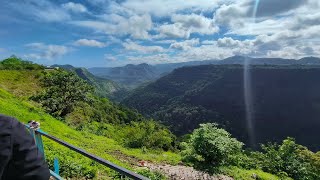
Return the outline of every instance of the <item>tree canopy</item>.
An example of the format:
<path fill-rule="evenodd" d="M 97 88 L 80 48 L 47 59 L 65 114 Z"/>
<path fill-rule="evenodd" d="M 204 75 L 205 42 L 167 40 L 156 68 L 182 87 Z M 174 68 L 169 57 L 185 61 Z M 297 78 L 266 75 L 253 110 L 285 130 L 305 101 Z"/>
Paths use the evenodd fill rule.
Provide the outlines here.
<path fill-rule="evenodd" d="M 13 70 L 36 70 L 43 69 L 44 67 L 40 65 L 36 64 L 32 63 L 34 62 L 23 60 L 13 55 L 12 56 L 0 62 L 0 69 Z"/>
<path fill-rule="evenodd" d="M 73 73 L 64 71 L 54 71 L 56 72 L 46 73 L 42 79 L 42 84 L 46 89 L 40 94 L 36 96 L 32 97 L 35 101 L 39 101 L 46 110 L 46 111 L 55 116 L 59 116 L 63 117 L 69 113 L 73 111 L 74 107 L 81 102 L 87 102 L 90 100 L 89 95 L 92 91 L 92 87 L 83 80 Z"/>

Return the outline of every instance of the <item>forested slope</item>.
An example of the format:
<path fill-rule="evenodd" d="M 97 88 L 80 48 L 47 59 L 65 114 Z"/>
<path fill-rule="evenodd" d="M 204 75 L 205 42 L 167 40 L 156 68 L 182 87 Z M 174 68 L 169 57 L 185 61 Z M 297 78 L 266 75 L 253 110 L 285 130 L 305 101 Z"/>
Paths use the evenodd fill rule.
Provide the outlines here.
<path fill-rule="evenodd" d="M 123 101 L 123 104 L 136 109 L 143 114 L 150 116 L 170 126 L 172 131 L 179 135 L 189 133 L 201 123 L 208 122 L 215 122 L 223 126 L 236 137 L 248 145 L 248 134 L 245 110 L 244 93 L 243 67 L 239 65 L 204 65 L 202 66 L 186 67 L 175 70 L 170 74 L 145 87 L 137 89 L 133 94 Z M 296 138 L 298 143 L 305 145 L 314 150 L 318 150 L 320 146 L 318 139 L 320 126 L 320 78 L 320 68 L 313 66 L 302 66 L 298 65 L 288 66 L 265 66 L 252 66 L 250 70 L 250 76 L 252 84 L 252 88 L 254 127 L 254 134 L 257 143 L 265 143 L 269 141 L 274 141 L 279 142 L 283 139 L 289 136 Z"/>

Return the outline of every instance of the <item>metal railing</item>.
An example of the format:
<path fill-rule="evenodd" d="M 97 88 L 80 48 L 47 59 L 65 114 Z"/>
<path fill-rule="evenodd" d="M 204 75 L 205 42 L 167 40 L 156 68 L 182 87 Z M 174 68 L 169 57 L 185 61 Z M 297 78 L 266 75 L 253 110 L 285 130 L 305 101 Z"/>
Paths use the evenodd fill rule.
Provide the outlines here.
<path fill-rule="evenodd" d="M 45 156 L 43 143 L 42 139 L 42 135 L 49 139 L 54 141 L 70 149 L 99 163 L 114 170 L 127 177 L 138 180 L 147 180 L 149 179 L 145 177 L 129 170 L 112 163 L 102 158 L 89 153 L 84 150 L 74 146 L 51 135 L 50 135 L 43 131 L 39 129 L 34 129 L 29 127 L 31 126 L 27 125 L 26 125 L 34 139 L 38 148 L 43 154 Z M 50 170 L 50 174 L 56 179 L 58 180 L 62 180 L 63 179 L 59 174 L 59 164 L 58 159 L 55 158 L 54 163 L 54 171 Z"/>

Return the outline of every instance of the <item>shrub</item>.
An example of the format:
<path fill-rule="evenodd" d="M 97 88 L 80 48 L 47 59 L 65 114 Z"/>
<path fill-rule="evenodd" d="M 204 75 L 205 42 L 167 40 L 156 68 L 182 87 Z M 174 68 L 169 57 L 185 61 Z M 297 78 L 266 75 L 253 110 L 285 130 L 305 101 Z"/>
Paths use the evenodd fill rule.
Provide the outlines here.
<path fill-rule="evenodd" d="M 240 153 L 243 143 L 239 142 L 235 138 L 231 138 L 231 136 L 228 132 L 223 129 L 218 128 L 216 124 L 207 123 L 209 124 L 201 124 L 199 129 L 194 130 L 189 141 L 184 144 L 185 149 L 182 153 L 186 162 L 191 162 L 195 164 L 201 163 L 201 167 L 207 166 L 209 167 L 213 165 L 215 166 L 226 165 L 231 163 L 232 157 Z"/>
<path fill-rule="evenodd" d="M 168 150 L 173 148 L 172 144 L 173 144 L 175 136 L 166 128 L 158 123 L 154 121 L 150 121 L 134 122 L 133 122 L 129 125 L 124 126 L 122 130 L 122 135 L 123 136 L 119 135 L 122 139 L 125 146 L 132 148 L 141 148 L 143 147 L 148 148 L 152 148 Z"/>
<path fill-rule="evenodd" d="M 93 88 L 90 86 L 83 80 L 73 73 L 64 71 L 53 71 L 55 72 L 45 74 L 45 75 L 42 79 L 42 86 L 45 87 L 45 91 L 38 95 L 32 97 L 32 99 L 42 104 L 46 111 L 52 115 L 57 117 L 58 116 L 63 117 L 69 113 L 72 112 L 75 106 L 82 102 L 89 102 L 89 95 Z"/>
<path fill-rule="evenodd" d="M 273 144 L 270 143 L 266 145 L 262 145 L 263 152 L 260 158 L 256 160 L 264 171 L 279 175 L 286 174 L 290 177 L 297 179 L 305 180 L 312 179 L 320 179 L 320 156 L 310 151 L 305 147 L 301 145 L 295 143 L 294 138 L 286 138 L 281 145 Z"/>

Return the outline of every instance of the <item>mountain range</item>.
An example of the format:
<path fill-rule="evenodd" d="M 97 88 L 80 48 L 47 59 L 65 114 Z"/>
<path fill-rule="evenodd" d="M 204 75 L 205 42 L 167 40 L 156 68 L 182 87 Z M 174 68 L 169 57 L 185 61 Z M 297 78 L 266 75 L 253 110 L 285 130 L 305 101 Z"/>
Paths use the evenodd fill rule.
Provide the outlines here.
<path fill-rule="evenodd" d="M 221 60 L 215 60 L 195 61 L 175 63 L 170 63 L 151 65 L 145 63 L 136 65 L 131 64 L 121 67 L 101 67 L 89 68 L 88 71 L 96 76 L 112 80 L 130 89 L 133 89 L 139 86 L 153 81 L 173 71 L 174 69 L 186 66 L 191 66 L 211 64 L 219 65 L 226 64 L 242 64 L 242 66 L 247 59 L 248 64 L 257 65 L 320 65 L 320 58 L 314 57 L 308 57 L 302 58 L 298 60 L 293 59 L 273 58 L 253 58 L 241 56 L 234 56 Z"/>

